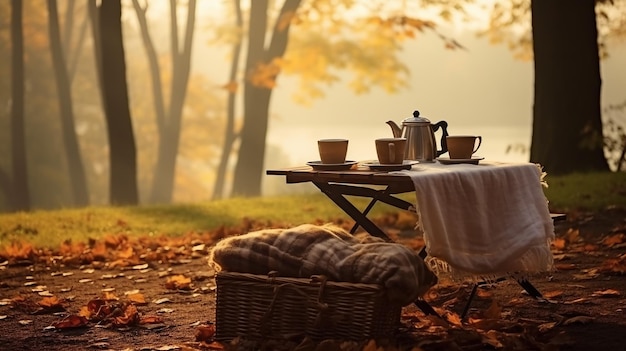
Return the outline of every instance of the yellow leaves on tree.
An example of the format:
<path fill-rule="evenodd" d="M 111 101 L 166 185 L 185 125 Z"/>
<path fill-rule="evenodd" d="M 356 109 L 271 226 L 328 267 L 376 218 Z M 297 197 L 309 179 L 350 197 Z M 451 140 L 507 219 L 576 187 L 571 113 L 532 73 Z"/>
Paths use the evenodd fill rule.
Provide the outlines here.
<path fill-rule="evenodd" d="M 248 78 L 253 86 L 262 88 L 271 89 L 275 88 L 276 84 L 276 76 L 280 73 L 281 69 L 280 65 L 281 59 L 275 59 L 268 63 L 258 63 L 253 71 L 249 73 Z"/>

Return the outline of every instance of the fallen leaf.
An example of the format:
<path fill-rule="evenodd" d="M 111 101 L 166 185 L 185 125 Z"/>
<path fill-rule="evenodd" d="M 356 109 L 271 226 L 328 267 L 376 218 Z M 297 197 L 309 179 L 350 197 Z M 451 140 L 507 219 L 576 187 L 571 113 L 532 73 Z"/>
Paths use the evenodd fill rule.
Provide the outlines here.
<path fill-rule="evenodd" d="M 626 237 L 624 234 L 620 233 L 605 238 L 602 240 L 602 244 L 608 247 L 612 247 L 616 245 L 624 243 L 625 237 Z"/>
<path fill-rule="evenodd" d="M 159 298 L 161 299 L 154 300 L 153 303 L 158 304 L 167 303 L 165 302 L 170 302 L 172 301 L 168 298 Z"/>
<path fill-rule="evenodd" d="M 84 327 L 89 323 L 86 317 L 79 315 L 70 315 L 60 321 L 52 323 L 52 326 L 57 329 L 68 329 Z"/>
<path fill-rule="evenodd" d="M 134 270 L 142 270 L 148 268 L 148 264 L 146 263 L 147 264 L 136 265 L 131 268 Z"/>
<path fill-rule="evenodd" d="M 493 300 L 490 306 L 485 312 L 484 316 L 488 319 L 499 319 L 501 316 L 502 309 L 499 305 L 496 300 Z"/>
<path fill-rule="evenodd" d="M 584 298 L 579 298 L 577 299 L 563 302 L 563 304 L 569 305 L 570 304 L 583 303 L 588 301 L 590 299 Z"/>
<path fill-rule="evenodd" d="M 556 269 L 561 271 L 568 270 L 573 270 L 577 269 L 577 266 L 574 264 L 570 264 L 558 263 L 554 265 Z"/>
<path fill-rule="evenodd" d="M 555 291 L 548 291 L 543 293 L 543 296 L 546 298 L 553 298 L 561 296 L 563 293 L 563 291 L 557 290 Z"/>
<path fill-rule="evenodd" d="M 169 277 L 166 282 L 165 285 L 166 288 L 172 290 L 190 290 L 191 288 L 191 279 L 182 275 L 174 275 L 176 276 Z"/>
<path fill-rule="evenodd" d="M 113 293 L 108 291 L 104 291 L 106 292 L 103 292 L 103 297 L 101 297 L 105 300 L 112 301 L 116 301 L 120 299 Z"/>
<path fill-rule="evenodd" d="M 123 315 L 113 319 L 113 325 L 117 327 L 124 326 L 136 325 L 139 321 L 139 315 L 136 306 L 132 304 L 127 304 L 123 311 Z"/>
<path fill-rule="evenodd" d="M 605 290 L 600 291 L 596 291 L 590 296 L 595 297 L 619 297 L 621 293 L 616 290 L 612 289 L 607 289 Z"/>
<path fill-rule="evenodd" d="M 62 302 L 59 298 L 55 296 L 50 296 L 52 297 L 45 297 L 37 303 L 40 306 L 45 308 L 62 307 Z"/>
<path fill-rule="evenodd" d="M 149 316 L 144 316 L 140 318 L 139 323 L 142 324 L 149 324 L 162 323 L 163 321 L 162 317 L 151 315 Z"/>
<path fill-rule="evenodd" d="M 557 324 L 556 322 L 551 322 L 547 323 L 544 323 L 538 326 L 538 328 L 539 332 L 544 333 L 545 333 L 553 329 Z"/>
<path fill-rule="evenodd" d="M 503 348 L 503 344 L 497 339 L 497 334 L 494 330 L 490 330 L 486 333 L 481 335 L 482 337 L 482 342 L 493 347 L 497 349 Z"/>
<path fill-rule="evenodd" d="M 147 303 L 143 294 L 139 293 L 135 294 L 131 294 L 127 295 L 127 297 L 129 300 L 131 302 L 138 305 L 143 305 L 147 304 Z"/>
<path fill-rule="evenodd" d="M 585 316 L 577 316 L 568 319 L 563 322 L 563 325 L 582 324 L 587 324 L 591 323 L 594 319 L 593 317 Z"/>
<path fill-rule="evenodd" d="M 47 286 L 43 285 L 39 285 L 31 289 L 32 292 L 36 292 L 37 293 L 42 292 L 47 290 Z"/>
<path fill-rule="evenodd" d="M 562 250 L 565 248 L 566 244 L 565 240 L 561 238 L 556 238 L 552 243 L 553 248 L 557 250 Z"/>
<path fill-rule="evenodd" d="M 207 324 L 209 325 L 201 325 L 196 328 L 195 340 L 198 341 L 208 342 L 211 341 L 215 334 L 216 328 L 215 330 L 215 325 L 211 324 Z"/>
<path fill-rule="evenodd" d="M 24 326 L 29 325 L 33 323 L 33 320 L 19 320 L 18 322 L 19 324 Z"/>

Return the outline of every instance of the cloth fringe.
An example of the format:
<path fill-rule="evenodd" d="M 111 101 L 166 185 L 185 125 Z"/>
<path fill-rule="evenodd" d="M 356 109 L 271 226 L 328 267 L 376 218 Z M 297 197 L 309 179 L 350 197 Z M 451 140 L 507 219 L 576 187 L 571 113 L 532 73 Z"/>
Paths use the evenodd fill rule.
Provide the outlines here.
<path fill-rule="evenodd" d="M 531 248 L 523 255 L 519 259 L 520 271 L 512 272 L 508 271 L 489 273 L 491 274 L 478 274 L 454 268 L 445 261 L 435 257 L 427 256 L 424 261 L 430 270 L 438 276 L 445 274 L 452 280 L 456 282 L 466 282 L 486 284 L 494 284 L 504 277 L 511 277 L 515 279 L 526 279 L 540 274 L 542 275 L 554 271 L 554 263 L 552 254 L 545 255 L 545 250 L 541 247 Z M 529 267 L 544 267 L 542 268 L 529 269 Z"/>

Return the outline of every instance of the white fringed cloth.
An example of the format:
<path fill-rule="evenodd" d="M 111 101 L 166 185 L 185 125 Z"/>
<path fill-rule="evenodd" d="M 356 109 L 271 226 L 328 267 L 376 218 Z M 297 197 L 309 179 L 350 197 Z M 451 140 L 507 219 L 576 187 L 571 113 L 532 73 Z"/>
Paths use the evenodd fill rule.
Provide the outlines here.
<path fill-rule="evenodd" d="M 447 165 L 437 164 L 421 164 L 410 171 L 396 172 L 408 175 L 412 178 L 416 190 L 417 208 L 428 256 L 426 261 L 436 273 L 444 269 L 452 273 L 452 277 L 462 279 L 471 278 L 485 281 L 511 275 L 526 275 L 550 271 L 553 267 L 553 257 L 549 247 L 555 235 L 553 223 L 542 187 L 544 175 L 539 165 L 531 163 L 482 163 L 478 165 L 464 164 Z"/>
<path fill-rule="evenodd" d="M 325 275 L 329 280 L 355 283 L 378 284 L 385 287 L 389 301 L 403 306 L 413 302 L 437 282 L 437 277 L 427 266 L 417 252 L 401 244 L 384 242 L 380 239 L 369 236 L 364 240 L 359 240 L 341 228 L 333 225 L 316 226 L 309 223 L 292 228 L 262 230 L 224 239 L 217 243 L 210 253 L 209 261 L 217 270 L 264 275 L 276 270 L 280 276 L 308 278 L 314 275 Z"/>

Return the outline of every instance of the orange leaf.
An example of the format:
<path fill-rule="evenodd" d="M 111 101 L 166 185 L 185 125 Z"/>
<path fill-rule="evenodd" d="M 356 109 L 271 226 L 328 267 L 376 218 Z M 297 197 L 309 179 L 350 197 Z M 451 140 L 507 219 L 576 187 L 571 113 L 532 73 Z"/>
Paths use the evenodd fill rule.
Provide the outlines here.
<path fill-rule="evenodd" d="M 55 296 L 50 296 L 52 297 L 45 297 L 37 303 L 39 306 L 47 308 L 60 307 L 62 307 L 62 302 L 59 298 Z"/>
<path fill-rule="evenodd" d="M 605 246 L 611 247 L 615 245 L 623 243 L 625 238 L 625 235 L 620 233 L 621 234 L 616 234 L 605 238 L 602 242 Z"/>
<path fill-rule="evenodd" d="M 147 304 L 147 303 L 143 294 L 139 293 L 135 293 L 137 294 L 129 294 L 128 296 L 128 300 L 129 298 L 130 302 L 140 305 L 144 305 Z"/>
<path fill-rule="evenodd" d="M 129 246 L 129 247 L 119 251 L 117 255 L 119 259 L 128 259 L 134 256 L 134 252 L 133 248 Z"/>
<path fill-rule="evenodd" d="M 547 298 L 552 298 L 560 296 L 563 294 L 563 291 L 562 291 L 556 290 L 558 291 L 548 291 L 543 293 L 543 296 Z"/>
<path fill-rule="evenodd" d="M 496 300 L 493 300 L 492 304 L 490 306 L 485 312 L 485 317 L 491 319 L 499 319 L 501 316 L 502 309 L 500 305 L 498 304 Z"/>
<path fill-rule="evenodd" d="M 130 304 L 125 307 L 123 316 L 115 317 L 112 324 L 115 326 L 127 326 L 137 324 L 139 321 L 139 316 L 138 311 L 135 305 Z"/>
<path fill-rule="evenodd" d="M 31 257 L 35 254 L 33 246 L 29 243 L 23 242 L 14 242 L 6 246 L 4 250 L 7 256 L 17 259 L 27 259 Z"/>
<path fill-rule="evenodd" d="M 167 289 L 176 290 L 190 290 L 191 288 L 191 279 L 186 277 L 183 275 L 177 275 L 171 277 L 167 279 L 167 281 L 165 285 Z"/>
<path fill-rule="evenodd" d="M 111 301 L 116 301 L 120 299 L 113 293 L 108 291 L 107 291 L 103 293 L 103 295 L 102 299 L 104 300 Z"/>
<path fill-rule="evenodd" d="M 152 316 L 142 316 L 139 322 L 141 324 L 151 324 L 162 323 L 163 321 L 161 317 L 152 315 Z"/>
<path fill-rule="evenodd" d="M 87 307 L 88 310 L 91 315 L 95 317 L 102 318 L 110 314 L 111 313 L 111 309 L 110 307 L 105 300 L 101 299 L 93 299 L 88 302 Z"/>
<path fill-rule="evenodd" d="M 212 339 L 215 333 L 215 325 L 211 324 L 207 325 L 201 325 L 197 327 L 195 337 L 195 341 L 199 341 L 210 342 Z"/>
<path fill-rule="evenodd" d="M 446 317 L 447 321 L 454 325 L 461 326 L 462 324 L 462 322 L 460 317 L 458 314 L 454 313 L 450 312 L 452 313 L 447 313 L 445 317 Z"/>
<path fill-rule="evenodd" d="M 577 266 L 574 264 L 569 264 L 559 263 L 554 265 L 556 269 L 561 271 L 566 270 L 572 270 L 577 269 Z"/>
<path fill-rule="evenodd" d="M 53 326 L 58 329 L 63 329 L 76 328 L 83 327 L 87 325 L 88 321 L 84 316 L 76 315 L 70 315 L 60 321 L 52 323 L 52 327 Z"/>
<path fill-rule="evenodd" d="M 563 250 L 565 248 L 565 244 L 566 244 L 565 240 L 561 238 L 557 238 L 553 241 L 552 245 L 555 249 L 559 250 Z"/>
<path fill-rule="evenodd" d="M 82 306 L 78 314 L 80 316 L 84 317 L 88 319 L 91 319 L 94 314 L 87 306 Z"/>
<path fill-rule="evenodd" d="M 620 296 L 620 292 L 616 290 L 612 289 L 608 289 L 600 291 L 596 291 L 591 295 L 594 297 L 618 297 Z"/>

